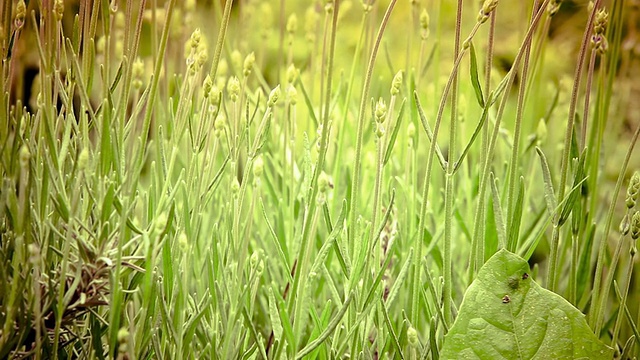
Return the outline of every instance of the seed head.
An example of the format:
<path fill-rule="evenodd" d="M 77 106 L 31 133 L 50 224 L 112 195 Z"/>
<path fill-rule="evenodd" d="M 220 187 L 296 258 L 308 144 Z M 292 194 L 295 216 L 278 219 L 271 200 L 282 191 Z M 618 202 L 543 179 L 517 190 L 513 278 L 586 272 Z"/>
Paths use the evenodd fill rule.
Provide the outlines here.
<path fill-rule="evenodd" d="M 89 153 L 87 148 L 83 148 L 78 157 L 78 168 L 81 172 L 82 171 L 86 169 L 89 161 Z"/>
<path fill-rule="evenodd" d="M 402 70 L 397 72 L 392 81 L 391 91 L 390 91 L 392 96 L 393 96 L 397 95 L 400 91 L 401 85 L 402 87 L 403 77 Z"/>
<path fill-rule="evenodd" d="M 410 326 L 407 330 L 407 338 L 409 343 L 413 348 L 417 348 L 419 344 L 418 334 L 416 329 L 412 326 Z"/>
<path fill-rule="evenodd" d="M 135 62 L 133 63 L 132 68 L 132 74 L 133 80 L 132 84 L 135 89 L 138 90 L 142 87 L 143 83 L 142 84 L 142 79 L 144 72 L 144 64 L 140 58 L 137 58 Z"/>
<path fill-rule="evenodd" d="M 31 155 L 28 147 L 25 143 L 21 148 L 19 152 L 19 160 L 20 166 L 25 169 L 28 165 Z"/>
<path fill-rule="evenodd" d="M 608 15 L 607 11 L 603 8 L 598 10 L 595 17 L 594 24 L 594 34 L 603 34 L 605 33 L 608 22 Z"/>
<path fill-rule="evenodd" d="M 293 64 L 290 64 L 286 72 L 287 81 L 289 84 L 293 84 L 297 79 L 299 75 L 299 72 Z"/>
<path fill-rule="evenodd" d="M 323 171 L 319 174 L 318 181 L 318 188 L 319 192 L 323 193 L 327 191 L 328 189 L 332 187 L 331 181 L 328 175 Z"/>
<path fill-rule="evenodd" d="M 237 101 L 240 90 L 240 83 L 237 77 L 233 76 L 234 77 L 229 78 L 227 85 L 227 91 L 232 101 L 235 102 Z"/>
<path fill-rule="evenodd" d="M 61 21 L 63 17 L 64 9 L 64 4 L 63 0 L 55 0 L 53 11 L 55 21 Z"/>
<path fill-rule="evenodd" d="M 105 51 L 106 44 L 106 40 L 105 36 L 101 36 L 97 41 L 96 46 L 96 52 L 99 54 L 103 54 Z"/>
<path fill-rule="evenodd" d="M 253 173 L 254 177 L 259 178 L 263 175 L 264 171 L 264 162 L 262 156 L 258 156 L 255 160 L 253 166 Z"/>
<path fill-rule="evenodd" d="M 385 103 L 383 99 L 379 97 L 379 99 L 375 106 L 375 115 L 376 121 L 381 124 L 384 120 L 385 116 L 387 112 L 387 108 Z"/>
<path fill-rule="evenodd" d="M 430 18 L 428 13 L 426 9 L 423 9 L 421 13 L 419 18 L 421 31 L 421 36 L 424 41 L 428 38 L 430 32 L 429 28 Z"/>
<path fill-rule="evenodd" d="M 124 327 L 119 329 L 117 335 L 117 340 L 119 345 L 117 350 L 121 353 L 123 353 L 127 352 L 129 335 L 130 335 L 129 330 L 128 332 L 127 328 Z"/>
<path fill-rule="evenodd" d="M 625 236 L 629 233 L 630 229 L 630 222 L 629 215 L 627 212 L 623 218 L 621 222 L 619 227 L 619 231 L 621 234 L 621 235 Z"/>
<path fill-rule="evenodd" d="M 255 63 L 255 56 L 254 52 L 252 52 L 246 56 L 244 61 L 243 68 L 243 74 L 245 77 L 249 76 L 252 70 Z"/>
<path fill-rule="evenodd" d="M 562 0 L 554 0 L 550 1 L 547 8 L 547 12 L 549 13 L 549 16 L 552 16 L 556 14 L 561 6 Z"/>
<path fill-rule="evenodd" d="M 626 205 L 628 209 L 632 209 L 636 205 L 640 191 L 640 174 L 637 170 L 630 179 L 627 191 L 626 201 Z"/>
<path fill-rule="evenodd" d="M 287 97 L 291 105 L 296 105 L 297 103 L 297 91 L 294 86 L 289 86 L 287 90 Z"/>
<path fill-rule="evenodd" d="M 163 232 L 166 227 L 167 223 L 168 220 L 167 215 L 164 211 L 157 216 L 157 217 L 154 222 L 154 229 L 157 234 L 159 234 Z"/>
<path fill-rule="evenodd" d="M 240 185 L 237 178 L 235 176 L 231 184 L 231 191 L 234 196 L 238 196 L 237 195 L 240 189 Z"/>
<path fill-rule="evenodd" d="M 208 74 L 205 78 L 205 79 L 203 82 L 203 94 L 204 98 L 208 98 L 213 86 L 213 83 L 210 76 Z"/>
<path fill-rule="evenodd" d="M 267 106 L 271 108 L 272 107 L 275 105 L 280 97 L 281 94 L 280 85 L 279 85 L 271 91 L 269 95 Z"/>
<path fill-rule="evenodd" d="M 633 240 L 637 240 L 640 236 L 640 211 L 636 211 L 633 216 L 631 220 L 631 224 L 630 228 L 631 232 L 631 236 Z"/>
<path fill-rule="evenodd" d="M 187 235 L 183 232 L 181 232 L 178 238 L 178 244 L 180 248 L 183 252 L 187 250 L 188 248 L 188 240 Z"/>
<path fill-rule="evenodd" d="M 292 35 L 297 31 L 298 27 L 298 21 L 297 17 L 295 13 L 292 13 L 288 18 L 286 26 L 286 31 L 291 35 Z"/>
<path fill-rule="evenodd" d="M 16 6 L 16 10 L 14 22 L 15 27 L 18 29 L 22 28 L 26 14 L 26 5 L 24 0 L 19 0 Z"/>
<path fill-rule="evenodd" d="M 485 0 L 481 9 L 478 15 L 477 21 L 481 23 L 483 23 L 487 21 L 492 11 L 493 12 L 497 6 L 498 2 L 498 0 Z"/>

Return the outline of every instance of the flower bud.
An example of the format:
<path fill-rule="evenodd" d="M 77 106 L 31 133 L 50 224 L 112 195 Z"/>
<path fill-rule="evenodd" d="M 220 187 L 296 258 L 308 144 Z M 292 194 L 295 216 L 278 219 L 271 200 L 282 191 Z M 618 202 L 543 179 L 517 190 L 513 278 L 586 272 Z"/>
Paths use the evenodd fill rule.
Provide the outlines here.
<path fill-rule="evenodd" d="M 18 29 L 22 28 L 26 14 L 26 5 L 24 0 L 19 0 L 16 6 L 16 10 L 14 22 L 15 27 Z"/>
<path fill-rule="evenodd" d="M 287 69 L 286 73 L 287 81 L 289 84 L 293 84 L 296 80 L 299 75 L 299 72 L 293 64 L 291 64 Z"/>
<path fill-rule="evenodd" d="M 235 176 L 231 184 L 231 191 L 234 196 L 238 196 L 237 195 L 240 189 L 240 185 L 237 178 Z"/>
<path fill-rule="evenodd" d="M 83 148 L 78 157 L 78 168 L 81 172 L 82 171 L 86 169 L 89 161 L 89 152 L 87 148 Z"/>
<path fill-rule="evenodd" d="M 240 90 L 240 83 L 237 77 L 233 76 L 233 77 L 229 78 L 227 85 L 227 91 L 230 97 L 231 101 L 235 102 L 237 101 Z"/>
<path fill-rule="evenodd" d="M 286 26 L 286 29 L 287 33 L 292 34 L 296 32 L 298 27 L 298 21 L 297 17 L 295 13 L 292 13 L 288 18 Z"/>
<path fill-rule="evenodd" d="M 417 348 L 419 344 L 418 334 L 416 329 L 412 326 L 410 326 L 407 330 L 407 339 L 409 343 L 413 348 Z"/>
<path fill-rule="evenodd" d="M 279 85 L 270 92 L 267 104 L 268 107 L 273 107 L 277 102 L 281 94 L 280 85 Z"/>
<path fill-rule="evenodd" d="M 632 209 L 636 205 L 637 201 L 640 191 L 640 173 L 636 171 L 631 178 L 627 190 L 627 194 L 625 203 L 628 209 Z"/>
<path fill-rule="evenodd" d="M 640 211 L 636 211 L 633 216 L 631 220 L 631 227 L 630 225 L 631 231 L 631 236 L 633 240 L 637 240 L 640 236 Z"/>
<path fill-rule="evenodd" d="M 423 9 L 420 15 L 419 19 L 421 31 L 421 38 L 425 41 L 428 37 L 430 32 L 429 28 L 430 18 L 426 9 Z"/>
<path fill-rule="evenodd" d="M 392 81 L 392 85 L 390 93 L 394 96 L 398 94 L 402 85 L 403 80 L 403 76 L 402 71 L 398 71 L 394 77 Z"/>
<path fill-rule="evenodd" d="M 25 143 L 20 149 L 19 154 L 19 163 L 22 168 L 26 168 L 28 165 L 30 158 L 31 155 L 28 147 Z"/>
<path fill-rule="evenodd" d="M 53 9 L 54 19 L 58 22 L 62 20 L 64 12 L 64 5 L 63 0 L 55 0 Z"/>
<path fill-rule="evenodd" d="M 379 97 L 379 99 L 375 106 L 375 115 L 376 121 L 380 123 L 384 121 L 384 118 L 387 112 L 387 108 L 385 103 L 383 99 Z"/>
<path fill-rule="evenodd" d="M 211 92 L 213 85 L 213 83 L 210 76 L 208 74 L 205 78 L 205 81 L 204 79 L 202 87 L 203 89 L 203 96 L 204 98 L 208 98 Z"/>
<path fill-rule="evenodd" d="M 263 175 L 264 171 L 264 162 L 262 156 L 258 156 L 255 160 L 253 166 L 253 173 L 254 177 L 259 178 Z"/>
<path fill-rule="evenodd" d="M 287 90 L 287 96 L 289 101 L 291 105 L 295 105 L 297 102 L 297 91 L 294 86 L 289 86 Z"/>
<path fill-rule="evenodd" d="M 252 70 L 255 63 L 255 56 L 254 52 L 252 52 L 246 56 L 244 61 L 243 68 L 243 74 L 245 77 L 249 76 Z"/>

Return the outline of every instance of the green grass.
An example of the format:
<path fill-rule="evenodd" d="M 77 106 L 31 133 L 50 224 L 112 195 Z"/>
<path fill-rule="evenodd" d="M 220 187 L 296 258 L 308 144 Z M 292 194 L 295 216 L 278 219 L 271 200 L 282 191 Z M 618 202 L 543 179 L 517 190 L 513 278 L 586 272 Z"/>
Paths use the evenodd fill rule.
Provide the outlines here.
<path fill-rule="evenodd" d="M 572 1 L 496 2 L 356 1 L 114 1 L 19 1 L 4 1 L 0 8 L 0 173 L 0 358 L 175 359 L 387 358 L 438 359 L 466 292 L 488 258 L 504 248 L 525 258 L 531 267 L 531 278 L 567 300 L 584 315 L 595 336 L 614 349 L 619 359 L 640 355 L 640 297 L 635 252 L 640 229 L 638 196 L 640 159 L 635 148 L 640 125 L 632 100 L 638 66 L 625 42 L 633 41 L 632 9 L 623 0 L 597 1 L 591 6 L 576 6 Z"/>

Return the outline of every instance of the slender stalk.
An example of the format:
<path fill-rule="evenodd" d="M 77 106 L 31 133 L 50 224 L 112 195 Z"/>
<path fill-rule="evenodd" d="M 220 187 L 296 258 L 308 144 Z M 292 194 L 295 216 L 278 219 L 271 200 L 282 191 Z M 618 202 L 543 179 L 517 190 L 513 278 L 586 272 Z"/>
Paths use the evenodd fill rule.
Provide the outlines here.
<path fill-rule="evenodd" d="M 458 85 L 459 79 L 458 72 L 454 71 L 453 78 L 451 100 L 451 115 L 449 137 L 449 151 L 445 179 L 444 242 L 444 266 L 443 307 L 445 326 L 450 327 L 453 321 L 452 306 L 452 259 L 451 248 L 453 227 L 452 220 L 453 216 L 454 190 L 454 160 L 456 156 L 458 117 L 457 109 L 458 101 Z M 460 56 L 460 37 L 463 7 L 463 0 L 458 0 L 456 19 L 454 55 L 456 57 Z M 437 142 L 437 135 L 434 133 L 433 145 Z"/>
<path fill-rule="evenodd" d="M 600 250 L 597 262 L 593 294 L 594 300 L 593 326 L 595 334 L 599 334 L 603 324 L 604 313 L 606 308 L 606 300 L 610 291 L 610 287 L 616 265 L 622 245 L 622 241 L 619 241 L 612 259 L 609 263 L 609 270 L 606 281 L 602 285 L 602 289 L 600 292 L 600 283 L 603 269 L 605 252 L 602 248 L 606 248 L 608 237 L 615 209 L 616 201 L 624 179 L 627 167 L 640 133 L 640 126 L 638 126 L 633 136 L 624 160 L 622 164 L 613 194 L 606 220 L 604 233 L 601 241 Z"/>
<path fill-rule="evenodd" d="M 478 269 L 484 262 L 484 225 L 486 222 L 486 198 L 477 198 L 480 203 L 478 208 L 479 210 L 478 237 L 472 237 L 472 242 L 470 260 L 470 265 L 468 271 L 468 284 L 472 282 Z M 485 64 L 485 77 L 484 92 L 486 98 L 491 91 L 491 75 L 493 64 L 493 58 L 495 34 L 496 17 L 497 7 L 490 15 L 490 24 L 487 43 L 487 48 Z M 483 125 L 482 134 L 480 160 L 481 163 L 485 163 L 489 144 L 489 130 L 488 121 Z"/>
<path fill-rule="evenodd" d="M 569 114 L 567 122 L 561 166 L 561 178 L 558 187 L 558 202 L 562 202 L 565 196 L 566 186 L 569 169 L 571 143 L 575 119 L 575 114 L 582 75 L 586 51 L 592 31 L 592 27 L 597 10 L 600 6 L 601 0 L 596 0 L 585 29 L 578 57 L 578 61 L 574 78 L 574 82 L 569 109 Z M 556 290 L 558 271 L 558 247 L 560 240 L 560 235 L 559 214 L 555 214 L 553 223 L 554 223 L 550 247 L 549 266 L 549 270 L 547 273 L 547 288 L 552 291 Z"/>
<path fill-rule="evenodd" d="M 392 11 L 397 1 L 398 0 L 391 0 L 384 15 L 383 19 L 378 30 L 366 71 L 362 91 L 358 117 L 356 137 L 356 147 L 354 163 L 354 172 L 352 180 L 352 188 L 350 202 L 349 218 L 348 222 L 350 225 L 348 237 L 349 237 L 349 248 L 353 250 L 354 239 L 356 230 L 355 227 L 358 210 L 359 193 L 363 137 L 364 133 L 364 121 L 366 109 L 366 105 L 368 100 L 373 69 L 381 40 L 389 20 Z"/>
<path fill-rule="evenodd" d="M 329 60 L 327 66 L 327 83 L 324 110 L 322 114 L 322 130 L 320 142 L 320 148 L 311 183 L 310 200 L 305 211 L 305 217 L 302 232 L 300 247 L 297 258 L 300 263 L 300 267 L 306 266 L 304 260 L 307 256 L 308 246 L 312 231 L 315 226 L 317 203 L 316 198 L 318 194 L 318 178 L 324 167 L 327 149 L 328 148 L 330 101 L 331 95 L 334 57 L 338 15 L 339 12 L 340 0 L 335 0 L 332 19 L 330 48 L 329 53 Z M 295 271 L 291 297 L 288 300 L 288 309 L 290 314 L 292 313 L 294 304 L 301 301 L 301 297 L 300 288 L 305 289 L 300 283 L 303 273 L 303 269 Z M 294 324 L 302 320 L 303 314 L 294 314 Z"/>
<path fill-rule="evenodd" d="M 614 349 L 618 349 L 617 342 L 618 338 L 623 319 L 624 310 L 627 305 L 627 301 L 629 293 L 629 289 L 634 266 L 635 252 L 636 254 L 635 240 L 631 239 L 631 243 L 630 256 L 627 268 L 625 281 L 624 285 L 622 289 L 622 300 L 621 300 L 614 328 L 611 345 Z M 625 241 L 620 241 L 621 244 Z"/>
<path fill-rule="evenodd" d="M 521 70 L 521 79 L 519 85 L 513 141 L 512 152 L 509 167 L 508 183 L 507 202 L 507 229 L 508 240 L 507 245 L 509 251 L 515 251 L 518 246 L 518 241 L 519 233 L 510 233 L 520 228 L 518 226 L 514 227 L 512 223 L 516 217 L 514 213 L 515 211 L 515 192 L 517 184 L 518 165 L 520 145 L 521 132 L 525 102 L 525 96 L 527 84 L 527 79 L 529 67 L 529 59 L 531 47 L 531 38 L 524 43 L 524 61 Z M 535 1 L 532 11 L 532 15 L 531 22 L 536 12 L 537 1 Z"/>
<path fill-rule="evenodd" d="M 486 155 L 482 170 L 478 192 L 478 201 L 475 212 L 472 239 L 478 239 L 480 236 L 481 222 L 483 221 L 482 216 L 485 210 L 486 203 L 485 201 L 487 184 L 489 183 L 489 177 L 495 148 L 500 130 L 501 123 L 511 87 L 515 79 L 515 71 L 512 70 L 509 74 L 503 95 L 498 108 L 494 126 L 488 143 L 487 150 L 483 151 Z M 531 23 L 523 40 L 523 42 L 513 62 L 512 69 L 516 69 L 519 67 L 523 57 L 526 44 L 530 41 L 544 13 L 549 0 L 544 0 Z"/>

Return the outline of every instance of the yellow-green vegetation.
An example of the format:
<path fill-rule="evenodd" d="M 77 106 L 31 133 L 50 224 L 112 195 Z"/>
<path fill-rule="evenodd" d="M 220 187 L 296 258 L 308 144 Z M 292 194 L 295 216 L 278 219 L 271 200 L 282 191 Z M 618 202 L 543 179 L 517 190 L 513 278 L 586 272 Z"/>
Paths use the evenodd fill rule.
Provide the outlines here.
<path fill-rule="evenodd" d="M 638 93 L 638 7 L 625 0 L 437 1 L 415 0 L 186 0 L 8 0 L 0 6 L 0 358 L 73 359 L 510 359 L 635 358 L 640 354 L 640 293 L 635 254 L 640 231 L 640 152 L 634 150 L 640 130 L 640 113 L 633 99 Z"/>

